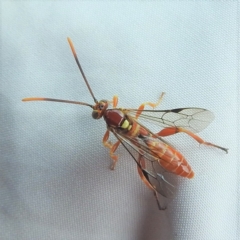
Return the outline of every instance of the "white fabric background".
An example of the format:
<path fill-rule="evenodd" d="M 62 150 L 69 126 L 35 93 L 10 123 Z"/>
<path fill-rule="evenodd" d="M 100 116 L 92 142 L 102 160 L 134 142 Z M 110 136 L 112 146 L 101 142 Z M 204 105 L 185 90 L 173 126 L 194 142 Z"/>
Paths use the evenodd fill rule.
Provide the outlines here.
<path fill-rule="evenodd" d="M 237 77 L 237 29 L 239 12 L 237 1 L 215 1 L 127 2 L 17 1 L 1 1 L 1 111 L 0 124 L 1 147 L 0 174 L 0 203 L 1 207 L 0 240 L 62 239 L 67 240 L 83 239 L 119 240 L 191 239 L 218 240 L 237 240 L 239 235 L 239 150 L 237 151 L 239 124 L 237 117 L 237 91 L 239 84 Z M 194 141 L 183 134 L 168 138 L 185 156 L 191 164 L 196 174 L 193 180 L 179 179 L 179 192 L 166 211 L 158 211 L 154 197 L 139 179 L 134 162 L 123 148 L 118 149 L 120 160 L 114 172 L 109 170 L 110 158 L 107 150 L 100 144 L 105 130 L 105 124 L 103 120 L 96 121 L 91 118 L 91 109 L 74 105 L 48 102 L 22 103 L 21 98 L 32 96 L 42 96 L 83 101 L 93 103 L 77 67 L 67 42 L 66 36 L 71 37 L 86 75 L 95 94 L 98 99 L 111 99 L 114 94 L 119 94 L 119 107 L 138 107 L 143 101 L 155 101 L 163 90 L 167 93 L 160 107 L 164 109 L 183 107 L 202 107 L 213 111 L 216 117 L 213 123 L 199 135 L 207 140 L 229 148 L 229 154 L 208 147 L 200 146 Z"/>

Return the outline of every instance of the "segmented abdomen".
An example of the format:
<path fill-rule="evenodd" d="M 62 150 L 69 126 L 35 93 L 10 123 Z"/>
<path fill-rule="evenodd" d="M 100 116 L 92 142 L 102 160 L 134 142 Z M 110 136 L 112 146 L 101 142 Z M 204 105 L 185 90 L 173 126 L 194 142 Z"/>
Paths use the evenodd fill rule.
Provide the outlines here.
<path fill-rule="evenodd" d="M 154 153 L 159 157 L 158 161 L 161 166 L 168 171 L 180 176 L 188 178 L 193 178 L 194 174 L 194 173 L 191 168 L 191 167 L 186 160 L 182 155 L 182 154 L 168 145 L 164 143 L 157 139 L 151 138 L 146 138 L 144 141 L 149 148 Z"/>
<path fill-rule="evenodd" d="M 147 129 L 142 126 L 141 126 L 135 121 L 133 121 L 132 129 L 128 131 L 126 135 L 127 135 L 131 138 L 140 138 L 139 140 L 143 141 L 152 152 L 153 152 L 154 156 L 153 156 L 159 163 L 162 167 L 168 171 L 180 176 L 188 178 L 192 178 L 194 177 L 194 173 L 191 168 L 191 167 L 181 153 L 176 150 L 159 139 L 152 136 L 152 134 Z M 138 147 L 141 148 L 140 144 Z"/>

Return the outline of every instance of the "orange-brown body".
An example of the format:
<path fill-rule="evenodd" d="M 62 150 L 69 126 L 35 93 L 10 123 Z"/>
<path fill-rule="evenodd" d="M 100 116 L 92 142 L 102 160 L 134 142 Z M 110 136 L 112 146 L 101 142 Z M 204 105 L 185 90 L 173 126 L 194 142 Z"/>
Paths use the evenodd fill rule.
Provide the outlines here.
<path fill-rule="evenodd" d="M 139 149 L 147 147 L 154 159 L 166 170 L 180 176 L 188 178 L 193 178 L 194 174 L 191 167 L 181 153 L 163 141 L 157 136 L 153 134 L 147 129 L 143 126 L 138 123 L 135 119 L 125 114 L 124 110 L 118 109 L 109 109 L 104 112 L 103 116 L 106 122 L 109 130 L 113 132 L 114 131 L 123 137 L 127 138 L 131 143 L 139 148 Z M 125 121 L 129 122 L 128 128 L 123 128 L 121 124 Z M 144 142 L 145 146 L 141 144 Z"/>
<path fill-rule="evenodd" d="M 113 170 L 118 159 L 114 153 L 121 143 L 133 158 L 136 162 L 139 175 L 143 182 L 153 191 L 157 201 L 159 209 L 163 209 L 158 199 L 158 193 L 165 197 L 172 194 L 171 187 L 175 187 L 165 179 L 164 174 L 155 169 L 154 162 L 163 169 L 169 172 L 188 178 L 192 178 L 194 173 L 182 154 L 165 142 L 162 138 L 163 137 L 182 132 L 187 134 L 198 142 L 198 143 L 218 148 L 226 152 L 229 149 L 205 141 L 195 134 L 205 128 L 213 119 L 213 114 L 208 110 L 200 108 L 180 108 L 169 110 L 151 111 L 157 113 L 157 116 L 152 116 L 148 110 L 144 110 L 146 105 L 155 108 L 161 102 L 164 92 L 156 103 L 146 102 L 140 105 L 138 109 L 124 109 L 116 108 L 118 100 L 117 96 L 114 96 L 112 101 L 103 100 L 97 101 L 87 80 L 79 61 L 72 42 L 69 37 L 68 40 L 76 62 L 88 89 L 94 101 L 94 105 L 82 102 L 67 100 L 39 97 L 24 98 L 23 101 L 50 101 L 67 103 L 87 106 L 93 108 L 92 116 L 95 120 L 103 117 L 107 125 L 107 130 L 103 138 L 103 143 L 105 147 L 109 148 L 110 152 L 110 156 L 113 161 L 112 168 Z M 155 134 L 138 122 L 139 117 L 157 122 L 164 128 L 159 132 Z M 119 141 L 113 144 L 108 140 L 111 131 Z M 127 147 L 127 144 L 131 146 L 139 156 L 136 159 Z M 113 109 L 108 109 L 109 104 L 113 104 Z M 198 123 L 201 123 L 199 127 Z M 150 166 L 148 169 L 148 163 Z"/>

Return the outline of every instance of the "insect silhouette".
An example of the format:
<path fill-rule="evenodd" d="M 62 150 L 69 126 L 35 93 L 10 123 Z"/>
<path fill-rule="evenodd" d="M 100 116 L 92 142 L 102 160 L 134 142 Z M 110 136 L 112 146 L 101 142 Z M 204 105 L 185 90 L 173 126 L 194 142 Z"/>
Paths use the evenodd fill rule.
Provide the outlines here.
<path fill-rule="evenodd" d="M 134 160 L 137 166 L 138 173 L 141 179 L 153 192 L 160 210 L 166 209 L 160 204 L 159 194 L 167 198 L 171 198 L 175 188 L 165 176 L 165 173 L 172 173 L 189 179 L 194 177 L 194 173 L 184 156 L 167 142 L 162 138 L 178 133 L 185 133 L 201 144 L 219 148 L 227 153 L 228 149 L 203 140 L 196 134 L 208 126 L 208 125 L 214 118 L 213 113 L 203 108 L 180 108 L 169 110 L 145 110 L 146 105 L 155 108 L 160 104 L 164 94 L 163 92 L 156 103 L 146 102 L 142 104 L 136 109 L 131 109 L 117 108 L 118 99 L 115 95 L 111 101 L 104 100 L 98 101 L 95 97 L 79 62 L 77 55 L 70 37 L 68 41 L 78 67 L 90 93 L 94 101 L 93 105 L 84 102 L 38 97 L 23 98 L 22 101 L 50 101 L 83 105 L 92 108 L 92 118 L 97 119 L 104 118 L 107 126 L 107 130 L 103 138 L 103 145 L 109 149 L 110 155 L 112 162 L 111 169 L 114 169 L 119 157 L 114 153 L 121 143 Z M 140 122 L 147 121 L 163 127 L 159 132 L 154 133 Z M 117 141 L 113 144 L 109 139 L 110 132 L 116 137 Z M 108 107 L 112 104 L 112 108 Z"/>

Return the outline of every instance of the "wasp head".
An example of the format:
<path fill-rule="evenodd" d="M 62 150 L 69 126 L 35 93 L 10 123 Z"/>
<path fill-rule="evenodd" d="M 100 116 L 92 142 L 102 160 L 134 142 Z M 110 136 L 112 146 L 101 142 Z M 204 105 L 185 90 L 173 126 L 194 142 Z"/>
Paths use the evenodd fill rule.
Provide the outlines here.
<path fill-rule="evenodd" d="M 99 119 L 101 118 L 108 107 L 108 101 L 106 100 L 102 100 L 98 102 L 97 102 L 95 106 L 93 106 L 92 118 L 93 117 L 95 119 Z"/>

